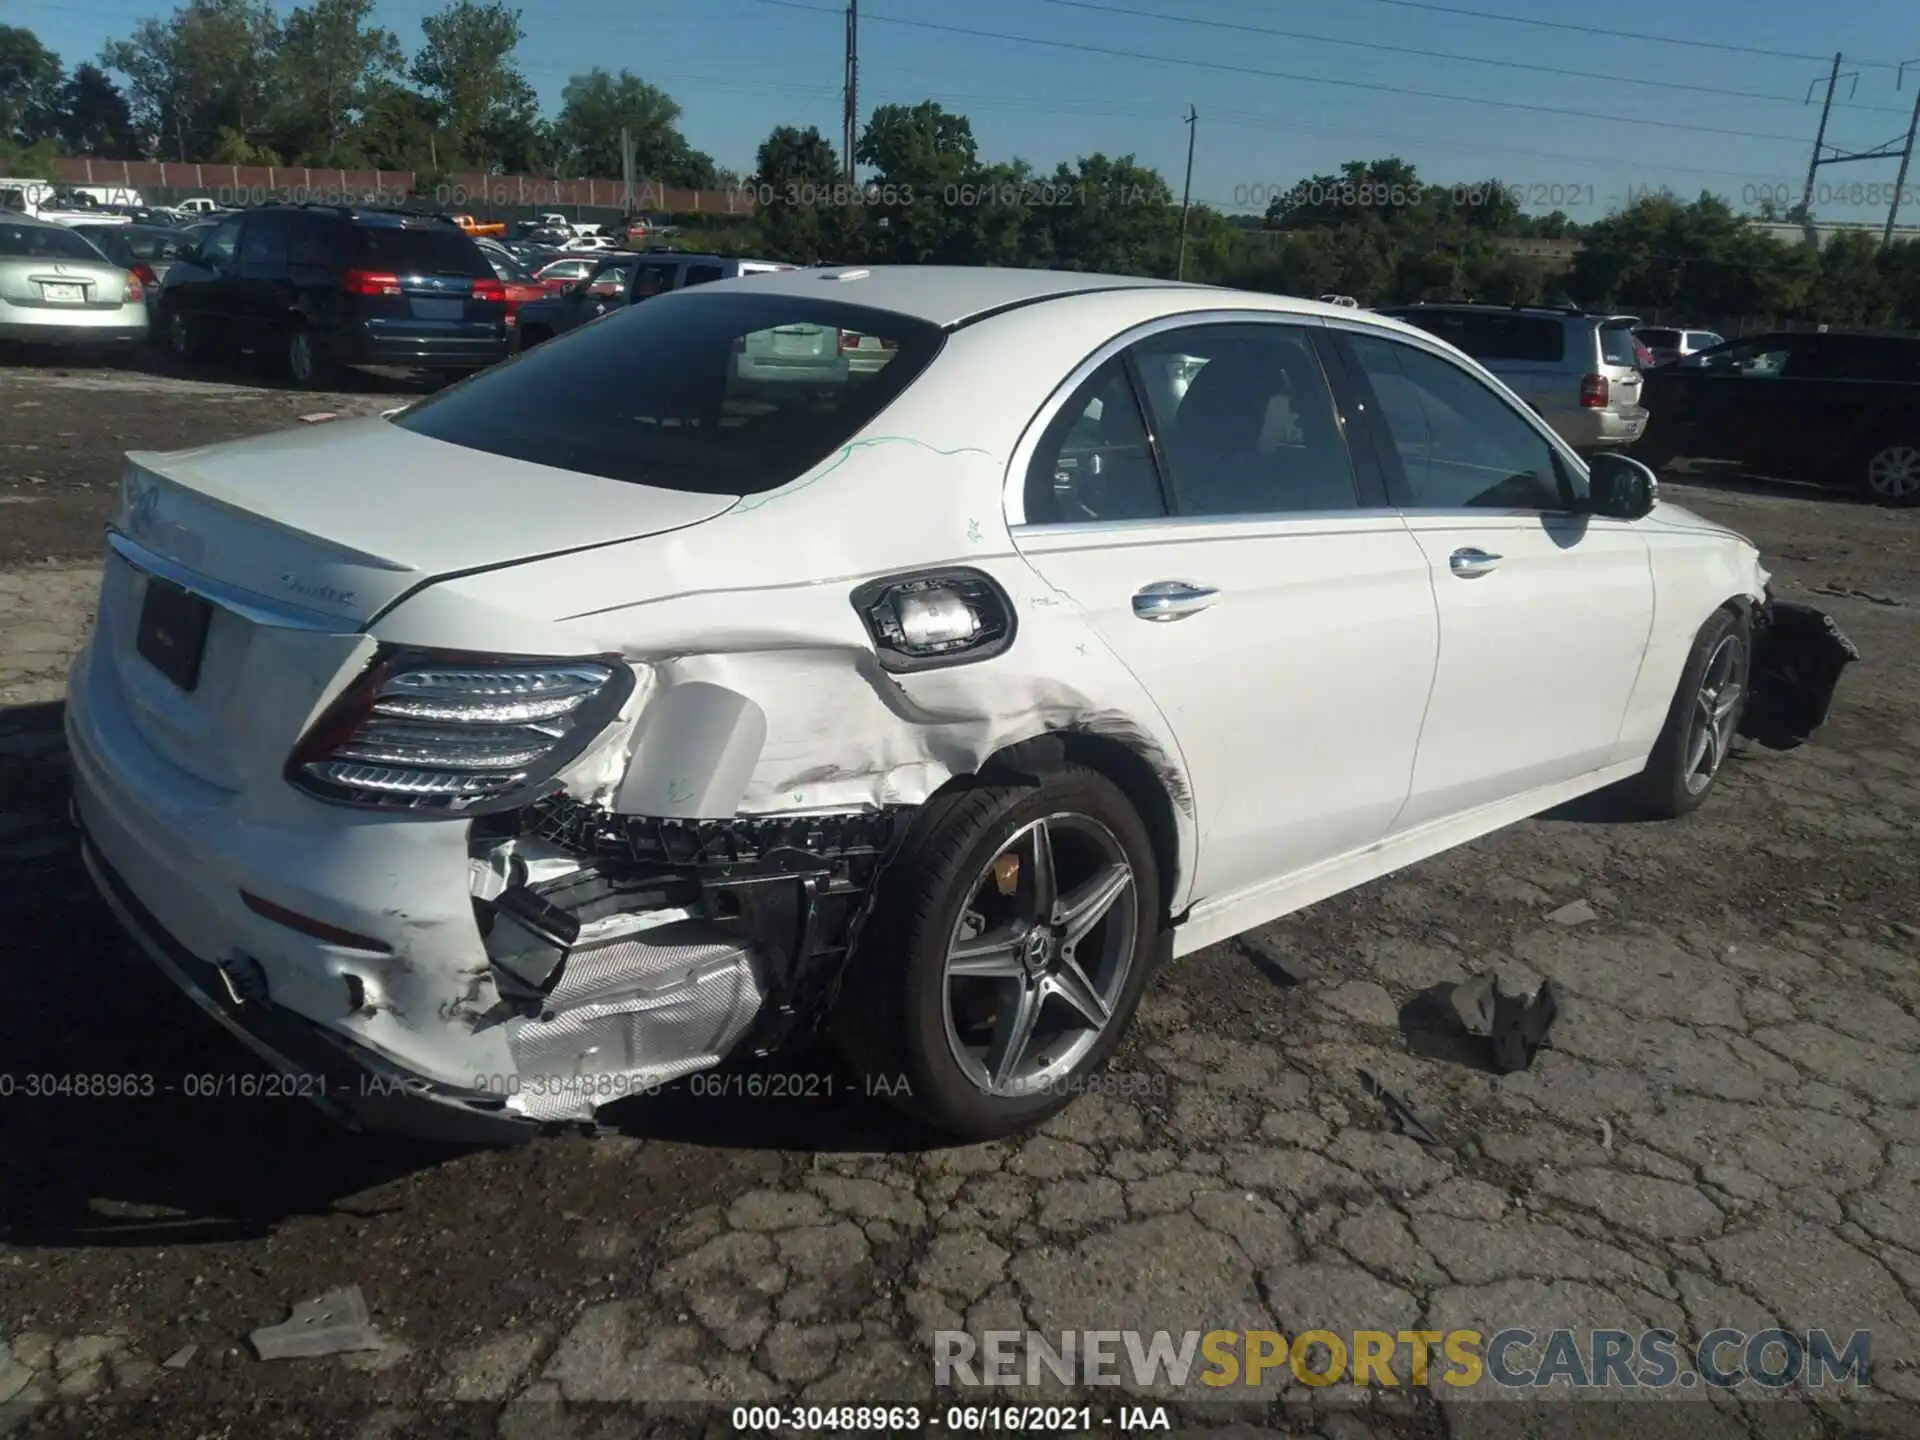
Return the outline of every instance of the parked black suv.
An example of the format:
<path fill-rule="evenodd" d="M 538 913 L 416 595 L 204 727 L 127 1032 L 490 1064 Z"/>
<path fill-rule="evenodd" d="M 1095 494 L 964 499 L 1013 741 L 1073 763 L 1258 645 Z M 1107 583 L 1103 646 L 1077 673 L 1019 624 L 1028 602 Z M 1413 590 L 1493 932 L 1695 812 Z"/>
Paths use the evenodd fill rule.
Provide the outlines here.
<path fill-rule="evenodd" d="M 1725 343 L 1646 372 L 1642 399 L 1650 414 L 1647 430 L 1632 454 L 1657 468 L 1679 457 L 1736 462 L 1756 474 L 1857 488 L 1883 503 L 1920 504 L 1920 339 L 1829 332 L 1763 334 Z"/>
<path fill-rule="evenodd" d="M 182 359 L 214 351 L 247 351 L 279 360 L 289 378 L 301 386 L 326 385 L 340 365 L 393 365 L 468 372 L 490 366 L 508 355 L 507 303 L 503 286 L 472 238 L 445 220 L 391 211 L 284 204 L 223 216 L 194 252 L 169 269 L 157 307 L 156 326 Z"/>

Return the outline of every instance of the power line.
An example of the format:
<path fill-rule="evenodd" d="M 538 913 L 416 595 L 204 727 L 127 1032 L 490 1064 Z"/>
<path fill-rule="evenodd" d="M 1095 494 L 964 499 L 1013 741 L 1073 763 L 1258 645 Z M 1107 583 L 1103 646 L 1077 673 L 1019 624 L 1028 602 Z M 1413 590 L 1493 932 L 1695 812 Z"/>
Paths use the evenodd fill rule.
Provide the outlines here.
<path fill-rule="evenodd" d="M 1432 0 L 1367 0 L 1372 3 L 1504 23 L 1520 24 L 1582 34 L 1777 59 L 1825 64 L 1829 56 L 1809 54 L 1626 30 L 1613 26 L 1596 26 L 1540 19 L 1536 17 L 1485 12 L 1465 7 L 1436 3 Z M 1881 69 L 1898 69 L 1894 63 L 1863 61 L 1858 63 Z"/>
<path fill-rule="evenodd" d="M 1664 79 L 1607 73 L 1459 53 L 1326 36 L 1229 21 L 1163 13 L 1088 0 L 1044 0 L 1056 6 L 1234 32 L 1445 61 L 1471 63 L 1596 82 L 1630 84 L 1662 89 L 1804 106 L 1804 97 L 1748 91 L 1690 83 L 1678 85 Z M 1877 105 L 1838 105 L 1834 107 L 1906 115 L 1906 108 Z"/>
<path fill-rule="evenodd" d="M 868 20 L 949 34 L 1091 54 L 1307 84 L 1541 114 L 1548 114 L 1606 122 L 1726 136 L 1747 140 L 1803 145 L 1802 137 L 1760 133 L 1730 128 L 1690 124 L 1659 118 L 1628 116 L 1430 91 L 1357 80 L 1298 74 L 1220 62 L 1179 58 L 1069 41 L 1057 40 L 874 14 Z M 794 0 L 753 0 L 758 4 L 839 16 L 844 13 L 837 8 Z"/>

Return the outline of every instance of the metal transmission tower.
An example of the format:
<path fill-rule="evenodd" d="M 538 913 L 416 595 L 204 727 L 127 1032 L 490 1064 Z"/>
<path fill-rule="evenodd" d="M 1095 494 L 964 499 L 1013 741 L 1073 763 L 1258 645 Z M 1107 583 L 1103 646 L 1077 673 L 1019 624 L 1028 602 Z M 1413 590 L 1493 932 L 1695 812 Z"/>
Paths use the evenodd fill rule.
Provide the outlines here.
<path fill-rule="evenodd" d="M 846 11 L 843 134 L 843 162 L 846 180 L 852 182 L 855 172 L 855 152 L 858 128 L 858 0 L 848 0 Z"/>
<path fill-rule="evenodd" d="M 1826 86 L 1826 97 L 1809 167 L 1801 208 L 1803 222 L 1810 217 L 1818 169 L 1823 165 L 1898 158 L 1900 162 L 1899 178 L 1896 182 L 1882 243 L 1890 242 L 1900 203 L 1900 190 L 1904 183 L 1914 144 L 1916 127 L 1920 127 L 1920 97 L 1916 97 L 1916 104 L 1906 135 L 1868 150 L 1847 152 L 1826 145 L 1824 137 L 1841 70 L 1842 56 L 1836 52 Z M 1903 83 L 1905 67 L 1920 62 L 1906 61 L 1898 67 L 1896 85 Z M 1853 83 L 1849 98 L 1857 88 L 1859 71 L 1847 74 Z M 1807 100 L 1811 101 L 1812 89 L 1810 85 Z M 1833 153 L 1823 154 L 1829 148 Z"/>
<path fill-rule="evenodd" d="M 1920 129 L 1920 93 L 1917 92 L 1914 110 L 1909 125 L 1890 204 L 1888 217 L 1883 234 L 1883 246 L 1891 244 L 1914 146 L 1916 129 Z M 1902 63 L 1897 73 L 1896 89 L 1902 84 L 1906 67 L 1920 62 L 1909 60 Z"/>

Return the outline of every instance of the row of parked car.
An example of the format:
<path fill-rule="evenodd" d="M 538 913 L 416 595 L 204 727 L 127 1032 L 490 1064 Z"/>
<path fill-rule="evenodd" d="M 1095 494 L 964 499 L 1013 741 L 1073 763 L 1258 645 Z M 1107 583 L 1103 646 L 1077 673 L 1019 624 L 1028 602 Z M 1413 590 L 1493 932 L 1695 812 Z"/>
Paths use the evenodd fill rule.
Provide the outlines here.
<path fill-rule="evenodd" d="M 394 365 L 461 373 L 482 369 L 620 306 L 683 286 L 788 267 L 769 262 L 655 249 L 642 253 L 599 246 L 583 251 L 528 237 L 510 240 L 479 236 L 448 218 L 393 210 L 315 205 L 271 205 L 217 215 L 187 226 L 128 223 L 124 217 L 56 223 L 12 213 L 0 224 L 0 338 L 121 349 L 157 337 L 183 360 L 246 352 L 271 361 L 296 385 L 326 386 L 348 365 Z"/>
<path fill-rule="evenodd" d="M 449 218 L 393 210 L 274 204 L 180 225 L 130 223 L 125 217 L 54 224 L 15 214 L 0 222 L 0 337 L 112 347 L 137 344 L 156 334 L 182 359 L 240 351 L 268 357 L 298 386 L 328 386 L 347 365 L 395 365 L 461 373 L 482 369 L 620 308 L 673 289 L 791 268 L 779 262 L 650 249 L 576 249 L 583 241 L 525 226 L 516 238 L 483 236 Z M 1559 308 L 1426 303 L 1376 308 L 1453 344 L 1488 368 L 1579 452 L 1624 450 L 1658 467 L 1680 457 L 1732 462 L 1759 473 L 1849 486 L 1887 503 L 1920 504 L 1920 340 L 1867 335 L 1775 333 L 1728 342 L 1709 330 L 1645 326 L 1635 316 Z M 753 339 L 739 362 L 741 376 L 843 373 L 887 358 L 870 337 L 803 328 Z"/>
<path fill-rule="evenodd" d="M 1728 341 L 1711 330 L 1646 326 L 1636 316 L 1545 308 L 1446 303 L 1380 307 L 1378 312 L 1401 319 L 1452 343 L 1491 371 L 1577 449 L 1587 454 L 1619 449 L 1658 469 L 1680 458 L 1730 463 L 1752 473 L 1850 488 L 1890 505 L 1920 504 L 1920 339 L 1872 334 L 1773 332 Z"/>

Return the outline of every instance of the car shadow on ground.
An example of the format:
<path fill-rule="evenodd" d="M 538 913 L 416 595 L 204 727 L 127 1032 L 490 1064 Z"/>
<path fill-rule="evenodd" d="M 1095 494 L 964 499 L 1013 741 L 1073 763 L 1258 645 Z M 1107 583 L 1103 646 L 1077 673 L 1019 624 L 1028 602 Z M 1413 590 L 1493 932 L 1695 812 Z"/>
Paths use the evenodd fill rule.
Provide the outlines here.
<path fill-rule="evenodd" d="M 1773 478 L 1741 471 L 1737 465 L 1700 461 L 1691 463 L 1691 468 L 1663 471 L 1659 477 L 1661 484 L 1684 488 L 1689 487 L 1729 494 L 1756 496 L 1818 504 L 1842 504 L 1871 508 L 1878 503 L 1865 493 L 1839 486 L 1823 486 L 1815 483 Z"/>
<path fill-rule="evenodd" d="M 268 1235 L 295 1217 L 332 1213 L 357 1194 L 472 1153 L 466 1148 L 366 1135 L 344 1129 L 296 1094 L 233 1094 L 244 1085 L 272 1090 L 266 1064 L 202 1013 L 153 966 L 121 929 L 86 875 L 68 813 L 70 785 L 60 702 L 0 709 L 0 857 L 10 873 L 0 892 L 0 935 L 7 936 L 7 1004 L 0 1008 L 0 1241 L 29 1247 L 219 1244 Z M 896 1113 L 882 1098 L 885 1083 L 858 1080 L 821 1044 L 743 1062 L 601 1110 L 602 1132 L 713 1148 L 796 1151 L 930 1150 L 950 1142 Z"/>
<path fill-rule="evenodd" d="M 9 873 L 0 891 L 0 935 L 6 936 L 6 1002 L 0 1013 L 0 1236 L 18 1245 L 95 1246 L 208 1243 L 256 1238 L 293 1216 L 326 1213 L 343 1197 L 450 1159 L 451 1148 L 374 1139 L 339 1129 L 301 1098 L 238 1098 L 239 1077 L 261 1075 L 263 1063 L 203 1015 L 139 953 L 98 897 L 85 872 L 67 814 L 69 783 L 61 703 L 0 709 L 0 857 Z"/>

